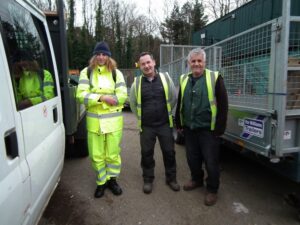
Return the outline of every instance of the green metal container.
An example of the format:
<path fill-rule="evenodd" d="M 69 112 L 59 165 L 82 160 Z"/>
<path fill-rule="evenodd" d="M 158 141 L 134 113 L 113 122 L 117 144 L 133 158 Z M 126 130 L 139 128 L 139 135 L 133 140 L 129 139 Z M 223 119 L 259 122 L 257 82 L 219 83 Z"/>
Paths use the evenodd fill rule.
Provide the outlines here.
<path fill-rule="evenodd" d="M 282 0 L 253 0 L 248 3 L 234 10 L 222 17 L 209 24 L 202 29 L 194 33 L 192 39 L 192 44 L 195 45 L 208 46 L 232 36 L 247 30 L 251 28 L 276 18 L 280 17 L 282 13 Z M 291 0 L 291 16 L 300 16 L 300 0 Z"/>

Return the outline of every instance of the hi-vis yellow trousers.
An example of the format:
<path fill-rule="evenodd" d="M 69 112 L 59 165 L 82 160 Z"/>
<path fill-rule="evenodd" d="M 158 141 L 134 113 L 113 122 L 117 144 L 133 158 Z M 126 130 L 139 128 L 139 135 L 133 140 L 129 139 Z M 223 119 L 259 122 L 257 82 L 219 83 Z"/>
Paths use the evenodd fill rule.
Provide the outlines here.
<path fill-rule="evenodd" d="M 120 144 L 122 137 L 122 130 L 117 131 L 105 134 L 99 134 L 88 132 L 88 142 L 89 156 L 92 162 L 92 165 L 97 174 L 97 179 L 96 181 L 97 185 L 102 185 L 106 183 L 111 177 L 118 177 L 120 173 L 121 167 L 121 163 L 120 150 L 121 152 Z"/>

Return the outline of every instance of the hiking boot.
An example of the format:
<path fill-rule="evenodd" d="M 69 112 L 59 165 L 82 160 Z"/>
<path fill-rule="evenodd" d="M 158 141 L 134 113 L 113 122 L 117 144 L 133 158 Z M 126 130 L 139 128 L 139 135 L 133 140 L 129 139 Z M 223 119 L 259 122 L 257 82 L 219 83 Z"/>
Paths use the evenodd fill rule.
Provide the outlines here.
<path fill-rule="evenodd" d="M 205 200 L 204 202 L 206 206 L 212 206 L 216 204 L 217 200 L 217 193 L 213 193 L 207 192 L 205 195 Z"/>
<path fill-rule="evenodd" d="M 169 181 L 171 182 L 167 182 L 167 185 L 174 191 L 180 191 L 180 187 L 178 183 L 175 181 Z"/>
<path fill-rule="evenodd" d="M 111 191 L 114 195 L 120 195 L 122 194 L 122 190 L 121 188 L 116 181 L 116 178 L 109 178 L 111 179 L 107 181 L 107 186 Z"/>
<path fill-rule="evenodd" d="M 145 182 L 143 186 L 143 192 L 146 194 L 150 194 L 152 191 L 153 184 L 151 183 L 147 183 Z"/>
<path fill-rule="evenodd" d="M 94 196 L 96 198 L 100 198 L 104 195 L 105 185 L 97 185 L 97 187 L 95 191 Z"/>
<path fill-rule="evenodd" d="M 203 186 L 203 182 L 190 180 L 191 181 L 188 181 L 185 185 L 184 183 L 183 189 L 186 191 L 188 191 L 196 189 L 197 187 L 201 187 Z"/>

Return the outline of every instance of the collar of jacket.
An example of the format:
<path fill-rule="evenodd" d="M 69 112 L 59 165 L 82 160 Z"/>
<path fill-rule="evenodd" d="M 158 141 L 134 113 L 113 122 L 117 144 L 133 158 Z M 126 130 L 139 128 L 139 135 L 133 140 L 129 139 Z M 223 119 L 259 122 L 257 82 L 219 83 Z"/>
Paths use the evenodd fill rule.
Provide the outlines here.
<path fill-rule="evenodd" d="M 33 76 L 37 73 L 35 72 L 26 70 L 23 72 L 24 76 L 29 77 L 29 76 Z"/>
<path fill-rule="evenodd" d="M 206 72 L 206 68 L 204 71 L 198 78 L 202 76 L 205 76 Z M 188 75 L 191 79 L 193 75 L 191 71 Z"/>
<path fill-rule="evenodd" d="M 102 66 L 98 65 L 96 69 L 99 75 L 100 74 L 107 73 L 108 71 L 106 66 L 104 65 L 100 65 Z"/>
<path fill-rule="evenodd" d="M 155 80 L 158 76 L 158 72 L 156 71 L 153 77 L 153 79 L 150 79 L 150 81 L 151 81 Z M 146 80 L 149 81 L 149 79 L 148 77 L 143 74 L 142 73 L 142 77 Z"/>

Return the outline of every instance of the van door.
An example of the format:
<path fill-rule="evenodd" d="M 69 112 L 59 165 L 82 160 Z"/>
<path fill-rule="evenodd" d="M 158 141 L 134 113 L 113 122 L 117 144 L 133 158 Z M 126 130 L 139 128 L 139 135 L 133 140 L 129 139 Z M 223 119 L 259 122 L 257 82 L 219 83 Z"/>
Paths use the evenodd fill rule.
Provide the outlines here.
<path fill-rule="evenodd" d="M 62 115 L 62 106 L 57 73 L 55 62 L 54 54 L 45 18 L 43 14 L 35 8 L 21 1 L 8 0 L 0 2 L 1 24 L 1 33 L 3 37 L 5 53 L 11 78 L 10 86 L 14 93 L 13 100 L 14 117 L 17 128 L 22 130 L 23 146 L 22 150 L 28 165 L 30 173 L 30 204 L 29 209 L 30 215 L 28 224 L 34 224 L 44 208 L 56 185 L 63 167 L 64 156 L 65 136 Z"/>
<path fill-rule="evenodd" d="M 0 36 L 0 87 L 1 91 L 0 106 L 0 136 L 1 134 L 0 143 L 0 210 L 0 224 L 21 224 L 28 215 L 28 210 L 30 206 L 30 187 L 29 170 L 28 165 L 25 159 L 23 148 L 22 131 L 16 124 L 14 116 L 16 111 L 12 102 L 14 98 L 10 80 L 6 79 L 9 72 L 6 61 L 3 57 L 5 54 L 2 42 L 2 36 Z"/>

